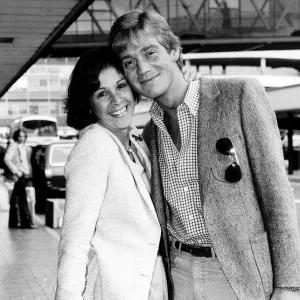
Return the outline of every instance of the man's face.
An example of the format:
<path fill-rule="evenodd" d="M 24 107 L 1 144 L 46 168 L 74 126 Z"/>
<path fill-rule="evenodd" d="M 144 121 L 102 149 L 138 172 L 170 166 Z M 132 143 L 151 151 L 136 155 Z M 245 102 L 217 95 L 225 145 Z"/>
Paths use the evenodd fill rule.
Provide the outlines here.
<path fill-rule="evenodd" d="M 172 85 L 176 71 L 178 71 L 177 61 L 179 57 L 179 49 L 170 51 L 170 53 L 158 42 L 157 38 L 151 36 L 146 33 L 142 32 L 139 33 L 137 41 L 129 44 L 126 50 L 119 54 L 120 56 L 126 77 L 129 82 L 136 91 L 148 98 L 154 99 L 165 96 L 172 87 Z"/>

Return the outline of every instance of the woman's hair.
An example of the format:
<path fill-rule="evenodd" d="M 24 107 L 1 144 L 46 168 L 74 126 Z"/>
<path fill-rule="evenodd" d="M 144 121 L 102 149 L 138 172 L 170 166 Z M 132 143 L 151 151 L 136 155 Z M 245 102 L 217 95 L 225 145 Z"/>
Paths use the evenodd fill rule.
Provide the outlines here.
<path fill-rule="evenodd" d="M 17 142 L 21 133 L 24 133 L 25 137 L 25 142 L 27 139 L 27 132 L 25 130 L 21 129 L 17 129 L 13 134 L 13 139 L 16 143 Z"/>
<path fill-rule="evenodd" d="M 118 54 L 126 50 L 128 44 L 138 42 L 139 33 L 143 32 L 151 36 L 156 37 L 159 43 L 166 49 L 169 54 L 171 50 L 179 50 L 181 55 L 181 47 L 179 38 L 173 33 L 165 18 L 155 11 L 151 10 L 135 9 L 121 16 L 116 20 L 111 28 L 108 39 L 110 47 Z M 182 69 L 183 65 L 182 59 L 180 54 L 177 64 L 180 69 Z"/>
<path fill-rule="evenodd" d="M 79 130 L 93 123 L 97 122 L 97 118 L 92 111 L 90 103 L 90 98 L 94 92 L 98 90 L 100 86 L 99 75 L 102 71 L 110 67 L 114 68 L 121 74 L 123 74 L 123 69 L 120 61 L 117 55 L 107 46 L 103 46 L 85 52 L 79 59 L 74 68 L 69 80 L 67 96 L 65 103 L 65 109 L 67 113 L 67 124 L 75 129 Z M 138 94 L 133 90 L 134 97 L 138 102 Z"/>

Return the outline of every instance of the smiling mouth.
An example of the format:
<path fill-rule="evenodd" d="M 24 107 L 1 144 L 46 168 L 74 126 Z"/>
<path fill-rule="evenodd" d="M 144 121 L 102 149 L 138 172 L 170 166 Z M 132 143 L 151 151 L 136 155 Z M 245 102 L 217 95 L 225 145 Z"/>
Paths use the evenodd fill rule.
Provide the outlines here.
<path fill-rule="evenodd" d="M 159 75 L 157 75 L 150 78 L 146 79 L 140 81 L 141 84 L 147 83 L 151 81 Z"/>
<path fill-rule="evenodd" d="M 127 106 L 125 106 L 125 107 L 117 111 L 111 112 L 109 114 L 115 117 L 120 117 L 124 115 L 127 111 Z"/>

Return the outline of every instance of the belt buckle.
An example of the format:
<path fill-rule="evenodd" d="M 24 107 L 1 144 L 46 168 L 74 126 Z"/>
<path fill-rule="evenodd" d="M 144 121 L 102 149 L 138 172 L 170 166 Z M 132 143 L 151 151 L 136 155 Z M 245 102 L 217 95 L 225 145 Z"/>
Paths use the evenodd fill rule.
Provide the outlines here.
<path fill-rule="evenodd" d="M 212 252 L 210 248 L 208 247 L 202 247 L 198 249 L 194 249 L 190 248 L 189 251 L 190 254 L 197 257 L 205 257 L 207 258 L 212 257 Z"/>
<path fill-rule="evenodd" d="M 198 256 L 197 253 L 194 252 L 194 249 L 190 248 L 188 252 L 193 256 Z"/>

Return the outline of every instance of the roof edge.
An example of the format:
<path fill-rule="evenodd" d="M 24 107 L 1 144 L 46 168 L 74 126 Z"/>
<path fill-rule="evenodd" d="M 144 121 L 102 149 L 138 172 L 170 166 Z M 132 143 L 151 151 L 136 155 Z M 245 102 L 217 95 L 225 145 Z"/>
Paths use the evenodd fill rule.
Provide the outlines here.
<path fill-rule="evenodd" d="M 55 42 L 67 29 L 80 15 L 82 13 L 95 1 L 93 0 L 80 0 L 75 6 L 58 25 L 50 34 L 48 37 L 41 45 L 34 54 L 17 73 L 9 82 L 1 92 L 0 90 L 0 99 L 9 89 L 28 69 L 42 56 L 42 52 L 46 50 L 48 46 L 49 46 Z"/>

